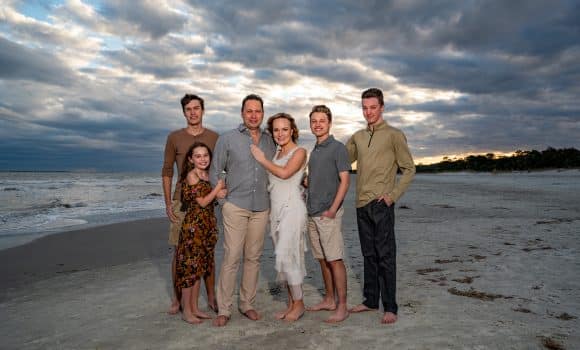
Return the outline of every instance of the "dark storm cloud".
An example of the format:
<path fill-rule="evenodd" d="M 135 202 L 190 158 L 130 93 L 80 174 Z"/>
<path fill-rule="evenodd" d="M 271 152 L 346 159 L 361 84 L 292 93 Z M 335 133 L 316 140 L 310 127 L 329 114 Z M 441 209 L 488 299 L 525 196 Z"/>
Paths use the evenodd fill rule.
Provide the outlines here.
<path fill-rule="evenodd" d="M 143 51 L 139 49 L 132 49 L 117 50 L 115 51 L 105 51 L 101 53 L 110 60 L 118 62 L 123 68 L 129 71 L 141 73 L 150 74 L 160 78 L 167 78 L 184 76 L 187 72 L 182 62 L 179 64 L 171 64 L 171 62 L 166 62 L 167 64 L 159 64 L 164 58 L 163 53 L 150 53 L 142 56 Z"/>
<path fill-rule="evenodd" d="M 101 52 L 104 58 L 111 63 L 115 62 L 121 65 L 125 69 L 129 71 L 150 74 L 160 78 L 184 77 L 188 75 L 189 62 L 184 59 L 184 55 L 195 54 L 201 54 L 205 46 L 205 43 L 191 43 L 181 39 L 164 39 L 163 41 L 155 42 L 148 42 L 143 44 L 127 46 L 119 50 L 106 50 Z"/>
<path fill-rule="evenodd" d="M 451 44 L 455 47 L 472 51 L 485 52 L 489 50 L 498 50 L 503 52 L 521 55 L 526 54 L 542 56 L 551 56 L 578 44 L 578 36 L 580 7 L 577 2 L 559 1 L 556 8 L 553 1 L 488 1 L 486 2 L 476 2 L 474 6 L 465 7 L 457 21 L 449 22 L 444 26 L 438 27 L 433 36 L 433 42 L 437 45 Z"/>
<path fill-rule="evenodd" d="M 7 117 L 0 111 L 0 169 L 41 170 L 63 170 L 86 169 L 137 171 L 161 169 L 162 148 L 168 131 L 159 128 L 151 129 L 145 124 L 132 119 L 117 117 L 107 121 L 88 120 L 80 113 L 67 112 L 58 120 L 35 120 L 28 122 Z"/>
<path fill-rule="evenodd" d="M 119 20 L 125 21 L 134 25 L 141 31 L 148 33 L 152 38 L 157 39 L 168 34 L 168 33 L 181 30 L 185 24 L 186 20 L 183 16 L 167 9 L 153 1 L 149 2 L 129 1 L 120 0 L 116 1 L 109 1 L 99 9 L 99 13 L 113 23 Z"/>
<path fill-rule="evenodd" d="M 0 37 L 0 78 L 4 79 L 19 80 L 29 80 L 44 83 L 58 85 L 65 85 L 70 83 L 75 77 L 74 72 L 52 54 L 46 50 L 32 49 L 13 42 L 1 36 Z"/>
<path fill-rule="evenodd" d="M 365 126 L 359 106 L 361 90 L 373 86 L 384 89 L 387 103 L 386 121 L 404 130 L 416 157 L 490 150 L 512 151 L 519 148 L 579 147 L 580 131 L 580 6 L 578 1 L 369 1 L 242 1 L 186 1 L 188 5 L 167 1 L 175 10 L 150 1 L 109 1 L 89 12 L 79 3 L 66 3 L 54 10 L 45 22 L 8 18 L 8 34 L 0 36 L 0 106 L 2 149 L 28 155 L 53 149 L 55 159 L 65 159 L 68 151 L 70 158 L 84 165 L 90 157 L 106 162 L 99 152 L 131 161 L 144 156 L 139 153 L 155 154 L 149 161 L 158 163 L 167 132 L 185 125 L 178 101 L 185 92 L 201 94 L 206 100 L 205 125 L 222 132 L 241 122 L 239 108 L 244 94 L 261 93 L 266 101 L 266 116 L 283 110 L 297 117 L 303 142 L 312 143 L 306 117 L 313 103 L 328 103 L 336 116 L 334 127 L 338 139 L 345 140 L 354 128 Z M 33 102 L 47 106 L 40 112 Z"/>
<path fill-rule="evenodd" d="M 509 99 L 497 100 L 477 96 L 470 98 L 463 98 L 452 103 L 445 101 L 438 101 L 414 105 L 404 106 L 407 111 L 426 112 L 432 113 L 432 117 L 419 123 L 405 126 L 406 134 L 414 136 L 410 143 L 416 147 L 418 156 L 427 156 L 432 153 L 432 149 L 438 149 L 442 154 L 451 153 L 475 152 L 492 149 L 508 151 L 519 149 L 533 149 L 542 150 L 548 147 L 569 147 L 577 144 L 580 133 L 579 116 L 580 110 L 569 110 L 565 108 L 547 108 L 548 104 L 538 103 L 537 107 L 526 104 L 518 105 Z M 388 112 L 395 115 L 388 120 L 397 120 L 396 112 Z M 397 110 L 403 106 L 393 105 L 392 109 Z"/>

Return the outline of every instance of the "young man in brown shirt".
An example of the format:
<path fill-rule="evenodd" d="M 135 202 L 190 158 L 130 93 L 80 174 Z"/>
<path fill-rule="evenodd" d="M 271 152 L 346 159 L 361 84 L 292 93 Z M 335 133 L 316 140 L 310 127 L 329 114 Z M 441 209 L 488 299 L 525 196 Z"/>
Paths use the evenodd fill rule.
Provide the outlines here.
<path fill-rule="evenodd" d="M 180 210 L 181 204 L 180 198 L 181 194 L 181 188 L 179 183 L 176 183 L 175 190 L 171 197 L 172 182 L 174 171 L 174 165 L 177 165 L 177 179 L 182 169 L 186 153 L 194 142 L 199 141 L 204 143 L 213 151 L 218 137 L 217 133 L 207 128 L 203 127 L 204 101 L 202 98 L 196 95 L 186 94 L 181 100 L 182 109 L 187 125 L 186 127 L 172 132 L 168 135 L 164 153 L 164 159 L 162 171 L 162 183 L 166 210 L 166 214 L 170 221 L 169 236 L 169 244 L 174 247 L 174 255 L 179 239 L 179 233 L 184 215 Z M 208 300 L 208 305 L 212 310 L 217 311 L 217 305 L 215 297 L 215 269 L 204 279 Z M 173 314 L 179 312 L 180 304 L 174 291 L 172 298 L 172 302 L 168 313 Z M 172 285 L 175 278 L 175 255 L 172 262 Z"/>

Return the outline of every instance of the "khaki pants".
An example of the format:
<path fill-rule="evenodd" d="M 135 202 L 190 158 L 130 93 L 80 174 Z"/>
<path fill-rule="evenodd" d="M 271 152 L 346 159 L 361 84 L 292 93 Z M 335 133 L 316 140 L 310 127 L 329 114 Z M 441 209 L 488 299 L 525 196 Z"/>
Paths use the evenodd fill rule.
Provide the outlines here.
<path fill-rule="evenodd" d="M 181 227 L 185 216 L 185 212 L 180 211 L 181 205 L 181 200 L 172 200 L 172 208 L 174 215 L 178 218 L 178 222 L 174 223 L 170 222 L 169 232 L 168 243 L 174 247 L 178 245 Z"/>
<path fill-rule="evenodd" d="M 219 315 L 230 317 L 237 274 L 241 258 L 243 257 L 242 277 L 239 295 L 239 310 L 244 313 L 252 309 L 256 297 L 260 264 L 260 259 L 263 249 L 265 231 L 269 217 L 269 210 L 258 212 L 254 212 L 240 208 L 227 201 L 222 208 L 224 231 L 224 256 L 220 271 L 217 293 Z"/>

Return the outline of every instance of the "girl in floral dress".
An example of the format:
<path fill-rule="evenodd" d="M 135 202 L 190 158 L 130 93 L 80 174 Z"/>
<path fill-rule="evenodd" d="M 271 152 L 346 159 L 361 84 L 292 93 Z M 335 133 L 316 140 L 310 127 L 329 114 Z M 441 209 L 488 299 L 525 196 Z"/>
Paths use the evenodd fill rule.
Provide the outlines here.
<path fill-rule="evenodd" d="M 208 169 L 211 162 L 211 151 L 208 146 L 200 142 L 195 142 L 187 153 L 183 171 L 181 173 L 181 189 L 182 211 L 186 212 L 181 228 L 176 257 L 176 271 L 175 288 L 180 299 L 182 311 L 182 319 L 188 323 L 197 324 L 212 317 L 198 309 L 198 301 L 200 289 L 200 281 L 213 270 L 214 255 L 215 247 L 218 237 L 217 223 L 214 213 L 214 198 L 225 196 L 225 184 L 221 179 L 213 190 L 208 180 Z"/>

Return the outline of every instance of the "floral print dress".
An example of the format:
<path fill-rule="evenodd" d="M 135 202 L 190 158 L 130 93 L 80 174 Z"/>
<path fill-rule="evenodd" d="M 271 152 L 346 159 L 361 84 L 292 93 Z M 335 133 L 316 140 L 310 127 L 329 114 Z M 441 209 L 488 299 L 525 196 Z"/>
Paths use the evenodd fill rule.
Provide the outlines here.
<path fill-rule="evenodd" d="M 208 275 L 214 267 L 214 252 L 218 237 L 217 223 L 214 213 L 214 207 L 213 202 L 205 207 L 201 207 L 197 202 L 195 198 L 204 197 L 211 192 L 211 186 L 209 181 L 201 180 L 193 186 L 183 182 L 181 191 L 182 211 L 186 212 L 182 223 L 176 257 L 176 272 L 175 287 L 179 291 L 183 288 L 187 288 L 192 287 L 195 281 Z"/>

